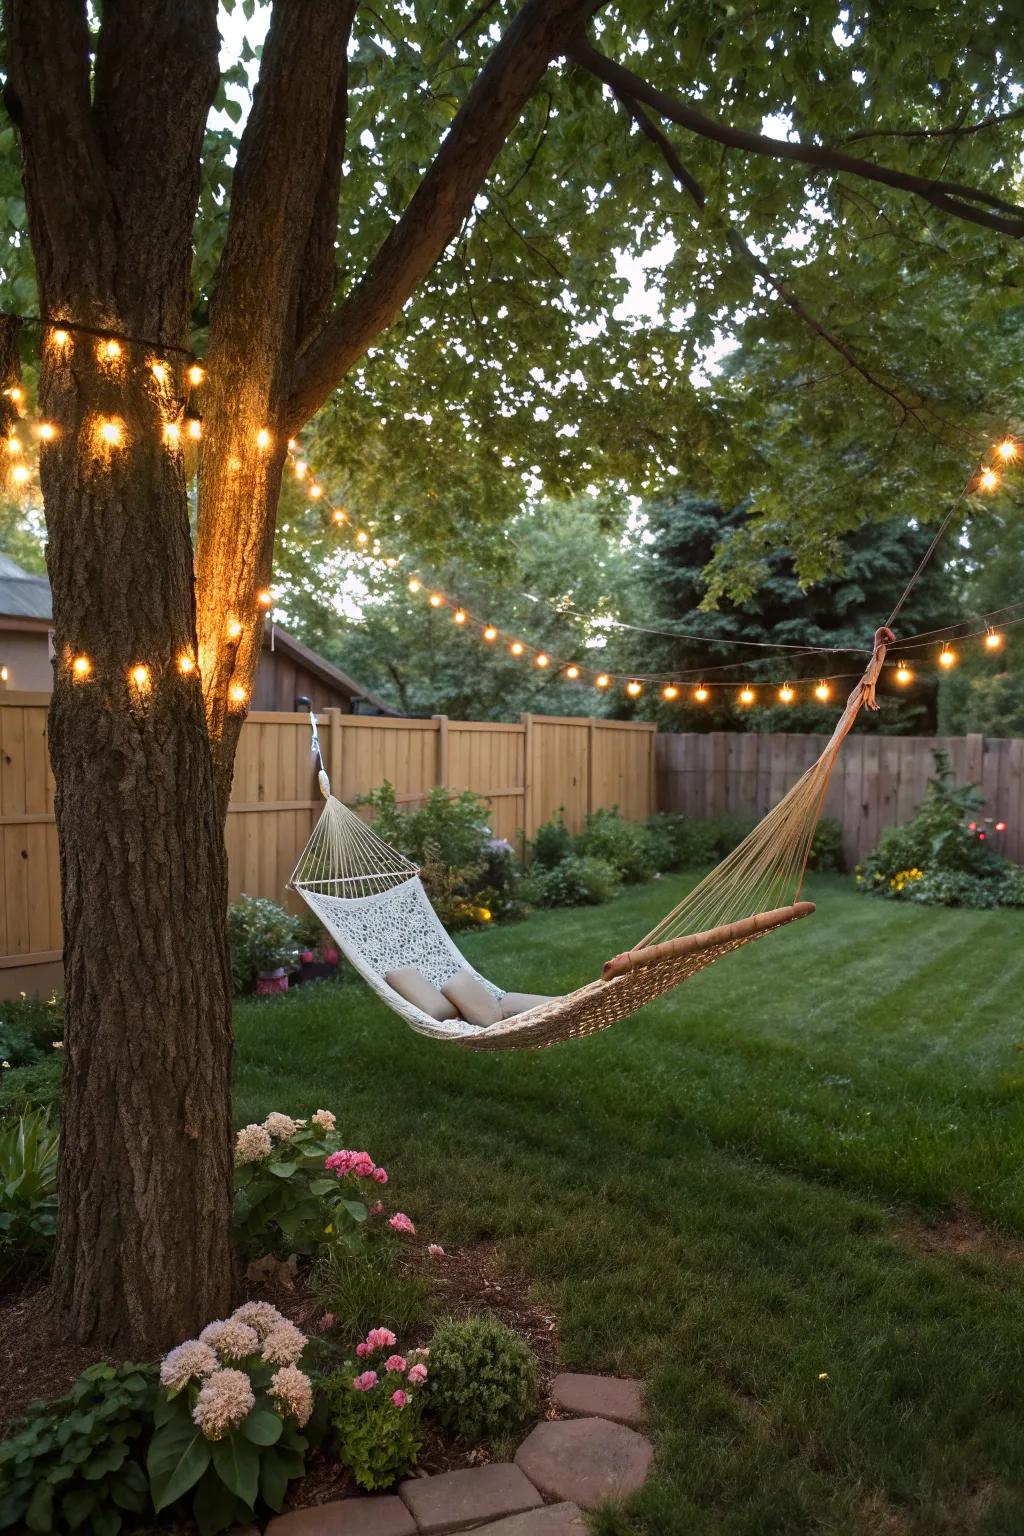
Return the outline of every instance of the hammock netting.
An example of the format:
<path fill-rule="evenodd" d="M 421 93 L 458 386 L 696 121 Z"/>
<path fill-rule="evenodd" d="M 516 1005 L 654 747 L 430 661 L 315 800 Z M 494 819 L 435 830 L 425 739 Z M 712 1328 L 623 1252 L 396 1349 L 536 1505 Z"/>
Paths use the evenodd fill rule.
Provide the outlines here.
<path fill-rule="evenodd" d="M 461 1019 L 437 1020 L 401 996 L 384 980 L 391 970 L 412 966 L 439 990 L 460 969 L 468 970 L 498 1000 L 504 991 L 471 966 L 439 923 L 414 865 L 375 834 L 371 827 L 330 794 L 326 774 L 320 776 L 327 803 L 290 882 L 334 938 L 347 959 L 380 997 L 418 1032 L 480 1050 L 540 1048 L 607 1028 L 734 950 L 816 910 L 800 896 L 808 856 L 838 752 L 862 706 L 876 709 L 875 686 L 892 632 L 877 630 L 871 660 L 819 758 L 744 840 L 636 945 L 606 962 L 600 977 L 573 991 L 492 1025 L 477 1027 Z"/>

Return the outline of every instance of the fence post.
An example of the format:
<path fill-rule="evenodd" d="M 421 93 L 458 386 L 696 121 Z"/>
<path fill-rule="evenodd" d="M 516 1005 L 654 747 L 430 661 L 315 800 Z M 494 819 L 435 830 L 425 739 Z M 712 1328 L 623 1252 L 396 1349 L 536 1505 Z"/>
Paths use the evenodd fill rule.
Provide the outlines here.
<path fill-rule="evenodd" d="M 966 736 L 966 777 L 969 783 L 981 784 L 983 779 L 984 749 L 984 735 L 969 732 Z"/>
<path fill-rule="evenodd" d="M 596 747 L 597 731 L 597 718 L 592 716 L 588 718 L 587 757 L 587 814 L 590 815 L 595 810 L 594 795 Z"/>
<path fill-rule="evenodd" d="M 431 716 L 437 727 L 436 777 L 438 785 L 442 787 L 448 788 L 449 761 L 448 716 L 441 714 Z"/>
<path fill-rule="evenodd" d="M 343 773 L 343 742 L 341 716 L 341 710 L 336 707 L 330 707 L 325 712 L 329 725 L 327 762 L 332 791 L 337 798 L 342 799 L 344 788 L 342 781 Z"/>
<path fill-rule="evenodd" d="M 535 834 L 533 796 L 534 787 L 532 767 L 533 729 L 533 714 L 524 711 L 520 716 L 524 729 L 524 833 L 528 840 Z"/>

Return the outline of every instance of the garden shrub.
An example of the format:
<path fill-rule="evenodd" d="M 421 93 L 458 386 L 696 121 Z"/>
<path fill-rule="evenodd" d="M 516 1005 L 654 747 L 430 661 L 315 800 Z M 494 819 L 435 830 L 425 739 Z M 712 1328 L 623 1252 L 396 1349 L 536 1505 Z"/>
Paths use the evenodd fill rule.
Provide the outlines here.
<path fill-rule="evenodd" d="M 988 907 L 998 904 L 1000 883 L 1007 866 L 978 830 L 977 819 L 983 800 L 977 785 L 957 785 L 947 753 L 937 749 L 933 754 L 936 767 L 921 808 L 909 822 L 883 832 L 877 844 L 855 872 L 858 889 L 896 899 L 911 899 L 924 904 L 961 905 Z"/>
<path fill-rule="evenodd" d="M 430 1376 L 426 1391 L 426 1408 L 444 1427 L 462 1439 L 475 1442 L 518 1428 L 536 1408 L 539 1378 L 538 1360 L 528 1343 L 492 1314 L 461 1320 L 451 1320 L 441 1324 L 431 1337 Z"/>
<path fill-rule="evenodd" d="M 63 1063 L 61 1051 L 51 1051 L 49 1057 L 30 1066 L 0 1071 L 0 1118 L 22 1115 L 38 1109 L 50 1109 L 59 1106 Z"/>
<path fill-rule="evenodd" d="M 607 860 L 573 854 L 552 868 L 532 871 L 525 884 L 526 899 L 538 906 L 548 908 L 553 907 L 601 904 L 619 894 L 620 884 L 617 870 Z"/>
<path fill-rule="evenodd" d="M 559 808 L 555 816 L 538 827 L 532 845 L 533 868 L 553 869 L 573 852 L 572 836 L 565 822 L 563 808 Z"/>
<path fill-rule="evenodd" d="M 227 920 L 233 985 L 236 992 L 251 991 L 260 973 L 295 965 L 299 950 L 300 920 L 269 899 L 243 895 L 229 906 Z"/>
<path fill-rule="evenodd" d="M 198 1337 L 172 1348 L 160 1366 L 160 1382 L 166 1394 L 157 1401 L 154 1430 L 147 1457 L 151 1496 L 157 1514 L 185 1499 L 201 1536 L 213 1536 L 237 1523 L 250 1525 L 260 1503 L 279 1513 L 290 1481 L 302 1475 L 310 1439 L 300 1433 L 310 1421 L 314 1406 L 313 1383 L 301 1366 L 308 1339 L 267 1301 L 245 1302 L 228 1319 L 211 1322 Z"/>
<path fill-rule="evenodd" d="M 819 821 L 814 834 L 808 859 L 808 868 L 821 872 L 840 872 L 844 867 L 842 840 L 842 826 L 840 821 L 833 817 L 822 817 Z"/>
<path fill-rule="evenodd" d="M 758 824 L 758 818 L 753 816 L 725 815 L 711 819 L 709 824 L 715 828 L 716 836 L 716 861 L 722 860 L 737 847 L 754 829 Z"/>
<path fill-rule="evenodd" d="M 999 903 L 1004 906 L 1011 907 L 1024 907 L 1024 867 L 1013 865 L 1006 869 L 999 884 L 998 891 Z"/>
<path fill-rule="evenodd" d="M 0 1128 L 0 1281 L 25 1280 L 46 1266 L 56 1231 L 57 1213 L 57 1175 L 59 1134 L 45 1112 L 37 1110 L 5 1123 Z"/>
<path fill-rule="evenodd" d="M 397 1340 L 394 1331 L 378 1325 L 356 1347 L 356 1358 L 320 1381 L 328 1399 L 328 1421 L 336 1440 L 339 1457 L 360 1487 L 372 1492 L 390 1487 L 416 1467 L 421 1442 L 420 1411 L 423 1385 L 429 1374 L 422 1350 L 405 1355 L 396 1352 Z"/>
<path fill-rule="evenodd" d="M 360 1196 L 362 1187 L 374 1188 L 387 1182 L 387 1175 L 367 1154 L 341 1150 L 332 1112 L 318 1109 L 307 1123 L 275 1111 L 261 1124 L 250 1124 L 237 1132 L 235 1147 L 235 1228 L 246 1251 L 308 1254 L 323 1245 L 326 1237 L 355 1252 L 360 1250 L 369 1207 Z"/>
<path fill-rule="evenodd" d="M 651 817 L 646 825 L 654 865 L 660 871 L 696 869 L 714 864 L 718 856 L 719 829 L 716 822 L 693 819 L 681 813 L 661 812 Z"/>
<path fill-rule="evenodd" d="M 13 1069 L 35 1064 L 50 1056 L 55 1042 L 63 1039 L 63 1001 L 55 997 L 45 1001 L 29 998 L 21 998 L 0 1003 L 0 1061 L 7 1061 Z"/>
<path fill-rule="evenodd" d="M 617 806 L 609 809 L 599 809 L 588 813 L 585 830 L 574 840 L 575 853 L 582 856 L 602 859 L 612 866 L 625 883 L 638 883 L 651 877 L 656 871 L 654 853 L 646 827 L 622 820 Z"/>
<path fill-rule="evenodd" d="M 142 1515 L 149 1507 L 147 1476 L 138 1457 L 142 1441 L 150 1429 L 157 1396 L 156 1373 L 151 1367 L 126 1364 L 116 1368 L 101 1362 L 86 1369 L 65 1397 L 34 1405 L 13 1425 L 10 1438 L 0 1443 L 0 1529 L 46 1533 L 88 1532 L 95 1536 L 118 1536 L 125 1514 Z"/>

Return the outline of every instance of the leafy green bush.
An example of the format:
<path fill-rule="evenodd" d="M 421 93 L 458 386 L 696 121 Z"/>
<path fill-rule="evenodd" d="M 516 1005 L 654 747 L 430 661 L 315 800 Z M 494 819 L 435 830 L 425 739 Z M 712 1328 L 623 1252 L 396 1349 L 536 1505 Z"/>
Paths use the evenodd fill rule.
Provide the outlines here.
<path fill-rule="evenodd" d="M 873 850 L 855 872 L 858 889 L 896 899 L 907 898 L 926 904 L 992 906 L 998 902 L 998 885 L 1007 865 L 980 835 L 976 823 L 983 800 L 977 786 L 957 786 L 947 752 L 934 751 L 935 774 L 929 781 L 925 800 L 916 815 L 902 826 L 886 829 Z M 977 889 L 991 882 L 993 892 Z M 947 878 L 955 875 L 969 877 L 966 881 Z"/>
<path fill-rule="evenodd" d="M 51 1050 L 50 1057 L 30 1066 L 0 1071 L 0 1118 L 23 1115 L 37 1109 L 49 1109 L 59 1105 L 63 1062 L 63 1052 Z"/>
<path fill-rule="evenodd" d="M 389 1488 L 415 1468 L 421 1443 L 420 1416 L 422 1385 L 429 1373 L 418 1350 L 407 1357 L 394 1352 L 398 1341 L 393 1330 L 376 1326 L 356 1348 L 358 1358 L 320 1381 L 328 1397 L 328 1420 L 336 1438 L 339 1457 L 359 1486 L 369 1491 Z"/>
<path fill-rule="evenodd" d="M 651 817 L 647 823 L 647 831 L 655 867 L 661 871 L 694 869 L 714 864 L 718 856 L 719 828 L 717 822 L 692 819 L 681 813 L 661 812 Z"/>
<path fill-rule="evenodd" d="M 538 827 L 532 844 L 533 865 L 545 869 L 553 869 L 573 852 L 572 836 L 564 820 L 564 812 L 561 807 L 554 817 Z"/>
<path fill-rule="evenodd" d="M 227 919 L 233 984 L 237 993 L 252 990 L 259 973 L 295 965 L 298 956 L 300 923 L 297 918 L 269 899 L 252 897 L 243 894 L 238 901 L 229 906 Z"/>
<path fill-rule="evenodd" d="M 727 815 L 711 819 L 709 823 L 716 831 L 716 860 L 722 860 L 737 847 L 754 829 L 758 822 L 758 818 L 752 816 Z"/>
<path fill-rule="evenodd" d="M 341 1151 L 331 1111 L 318 1110 L 308 1123 L 274 1111 L 262 1124 L 250 1124 L 237 1132 L 235 1150 L 235 1228 L 246 1250 L 307 1254 L 324 1245 L 325 1238 L 358 1252 L 369 1208 L 360 1196 L 360 1181 L 372 1190 L 388 1178 L 367 1154 Z"/>
<path fill-rule="evenodd" d="M 536 1408 L 539 1374 L 537 1359 L 529 1345 L 494 1315 L 485 1315 L 464 1320 L 450 1320 L 440 1325 L 431 1339 L 430 1375 L 426 1390 L 426 1408 L 444 1427 L 461 1438 L 476 1442 L 519 1427 Z"/>
<path fill-rule="evenodd" d="M 600 904 L 611 899 L 619 893 L 620 885 L 617 870 L 605 859 L 572 855 L 553 868 L 532 871 L 524 885 L 526 898 L 535 905 L 546 908 L 564 906 Z"/>
<path fill-rule="evenodd" d="M 842 826 L 840 821 L 833 817 L 823 817 L 819 821 L 814 834 L 808 859 L 808 867 L 819 872 L 838 872 L 844 868 L 842 841 Z"/>
<path fill-rule="evenodd" d="M 251 1524 L 259 1502 L 279 1513 L 290 1481 L 304 1474 L 309 1439 L 300 1433 L 314 1413 L 313 1383 L 300 1365 L 308 1339 L 268 1302 L 246 1302 L 227 1319 L 210 1323 L 198 1337 L 173 1348 L 161 1363 L 160 1380 L 166 1394 L 157 1401 L 147 1461 L 151 1495 L 157 1514 L 186 1498 L 201 1536 L 212 1536 L 236 1523 Z"/>
<path fill-rule="evenodd" d="M 425 1280 L 397 1260 L 398 1244 L 381 1238 L 363 1253 L 355 1256 L 338 1245 L 328 1247 L 314 1269 L 311 1279 L 311 1289 L 332 1333 L 346 1342 L 361 1337 L 376 1321 L 402 1336 L 422 1325 L 430 1317 L 430 1288 Z"/>
<path fill-rule="evenodd" d="M 616 806 L 609 809 L 599 809 L 588 813 L 585 830 L 574 840 L 575 852 L 580 856 L 602 859 L 612 866 L 625 883 L 638 883 L 651 877 L 656 871 L 655 857 L 646 828 L 636 823 L 623 821 Z"/>
<path fill-rule="evenodd" d="M 137 1456 L 141 1440 L 149 1431 L 157 1397 L 156 1374 L 149 1366 L 124 1365 L 117 1368 L 101 1363 L 89 1367 L 77 1380 L 66 1397 L 35 1405 L 14 1425 L 11 1437 L 0 1444 L 0 1528 L 42 1533 L 91 1532 L 95 1536 L 118 1536 L 125 1514 L 140 1515 L 149 1508 L 147 1477 Z"/>
<path fill-rule="evenodd" d="M 47 1001 L 28 998 L 21 998 L 0 1003 L 0 1061 L 8 1061 L 13 1069 L 34 1064 L 50 1056 L 53 1050 L 53 1043 L 63 1039 L 63 1003 L 55 997 Z"/>
<path fill-rule="evenodd" d="M 1024 907 L 1024 867 L 1013 865 L 1006 869 L 999 884 L 998 891 L 1000 905 L 1010 907 Z"/>
<path fill-rule="evenodd" d="M 57 1212 L 57 1174 L 59 1134 L 43 1111 L 33 1111 L 0 1127 L 0 1280 L 24 1279 L 46 1265 L 56 1230 Z"/>

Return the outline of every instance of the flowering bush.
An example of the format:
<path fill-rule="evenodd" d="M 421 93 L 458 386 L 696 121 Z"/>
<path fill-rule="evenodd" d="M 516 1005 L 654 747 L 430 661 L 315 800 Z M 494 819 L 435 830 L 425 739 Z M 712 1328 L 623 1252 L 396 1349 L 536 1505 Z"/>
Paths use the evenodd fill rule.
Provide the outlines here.
<path fill-rule="evenodd" d="M 300 920 L 269 899 L 243 895 L 229 906 L 227 917 L 228 934 L 233 985 L 236 992 L 251 991 L 259 973 L 294 965 L 299 951 Z"/>
<path fill-rule="evenodd" d="M 339 1456 L 361 1487 L 370 1491 L 390 1487 L 416 1466 L 420 1444 L 420 1390 L 428 1379 L 427 1350 L 415 1350 L 406 1355 L 397 1351 L 397 1337 L 389 1328 L 373 1328 L 356 1347 L 356 1358 L 322 1381 L 329 1398 L 328 1419 L 335 1433 Z"/>
<path fill-rule="evenodd" d="M 475 1442 L 518 1427 L 536 1406 L 539 1372 L 537 1359 L 529 1345 L 496 1317 L 487 1315 L 463 1320 L 452 1320 L 439 1326 L 431 1339 L 431 1377 L 427 1395 L 427 1409 L 448 1429 L 466 1440 Z"/>
<path fill-rule="evenodd" d="M 328 1238 L 357 1252 L 368 1213 L 362 1190 L 387 1184 L 387 1173 L 366 1153 L 340 1149 L 334 1113 L 319 1109 L 307 1120 L 298 1120 L 278 1112 L 271 1113 L 262 1124 L 250 1124 L 237 1132 L 235 1148 L 236 1179 L 235 1222 L 244 1244 L 251 1248 L 269 1246 L 286 1252 L 311 1253 Z"/>
<path fill-rule="evenodd" d="M 243 1304 L 228 1318 L 210 1323 L 198 1336 L 171 1349 L 160 1366 L 160 1381 L 167 1395 L 158 1403 L 147 1462 L 153 1504 L 157 1512 L 190 1495 L 193 1517 L 202 1536 L 212 1536 L 237 1522 L 250 1523 L 259 1500 L 279 1512 L 289 1481 L 303 1474 L 308 1440 L 301 1433 L 313 1414 L 313 1384 L 300 1364 L 308 1339 L 269 1302 L 254 1301 Z"/>
<path fill-rule="evenodd" d="M 157 1392 L 155 1374 L 149 1366 L 122 1365 L 118 1369 L 101 1362 L 86 1369 L 65 1397 L 36 1405 L 11 1428 L 11 1436 L 0 1444 L 0 1529 L 61 1533 L 85 1531 L 95 1536 L 118 1536 L 125 1513 L 139 1515 L 148 1509 L 148 1482 L 136 1450 L 150 1423 Z"/>

